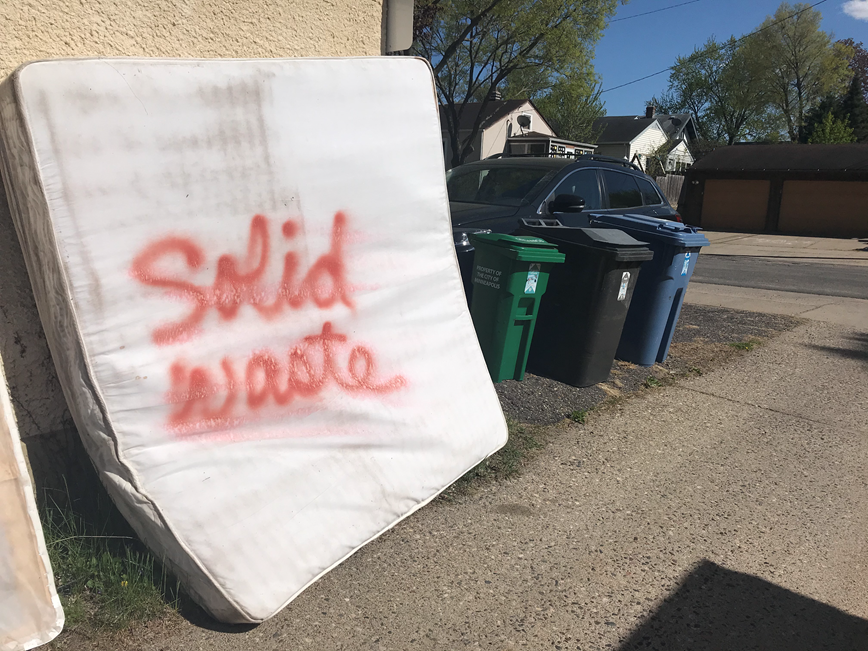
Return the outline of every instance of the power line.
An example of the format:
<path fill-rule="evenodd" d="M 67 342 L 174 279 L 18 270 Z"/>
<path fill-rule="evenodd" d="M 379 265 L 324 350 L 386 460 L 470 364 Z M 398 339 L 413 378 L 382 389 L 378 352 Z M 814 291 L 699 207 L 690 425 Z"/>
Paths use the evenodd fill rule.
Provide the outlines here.
<path fill-rule="evenodd" d="M 801 10 L 743 36 L 735 40 L 735 45 L 750 37 L 788 20 L 796 17 L 805 12 L 810 10 L 819 5 L 823 4 L 829 0 L 819 0 L 819 1 Z M 631 81 L 601 91 L 601 94 L 628 86 L 668 72 L 674 69 L 675 65 L 667 68 Z M 695 57 L 700 58 L 703 56 L 707 56 L 711 53 L 701 51 L 690 55 L 687 60 L 693 59 Z"/>
<path fill-rule="evenodd" d="M 615 19 L 608 22 L 611 23 L 627 20 L 656 13 L 699 2 L 700 0 L 690 0 L 688 1 L 646 12 Z"/>

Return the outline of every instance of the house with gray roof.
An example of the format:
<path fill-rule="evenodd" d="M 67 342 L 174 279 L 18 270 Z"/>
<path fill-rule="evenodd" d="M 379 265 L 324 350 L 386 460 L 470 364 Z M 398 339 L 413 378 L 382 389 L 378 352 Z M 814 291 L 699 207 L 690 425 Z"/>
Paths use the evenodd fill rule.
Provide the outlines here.
<path fill-rule="evenodd" d="M 690 151 L 690 143 L 698 138 L 695 122 L 690 114 L 657 114 L 653 106 L 649 106 L 643 116 L 607 116 L 597 119 L 593 125 L 595 130 L 603 129 L 597 140 L 597 149 L 596 153 L 625 159 L 639 165 L 643 170 L 647 168 L 649 158 L 655 155 L 661 156 L 664 168 L 668 171 L 680 171 L 693 165 L 694 158 Z"/>
<path fill-rule="evenodd" d="M 542 115 L 531 100 L 501 100 L 493 99 L 485 103 L 466 103 L 458 117 L 458 134 L 460 142 L 469 138 L 480 111 L 483 112 L 480 128 L 473 141 L 471 153 L 464 162 L 471 162 L 491 157 L 515 155 L 554 156 L 572 156 L 595 152 L 595 145 L 575 142 L 559 138 L 554 128 Z M 441 105 L 440 110 L 441 127 L 446 165 L 450 166 L 452 154 L 447 123 L 447 107 Z"/>

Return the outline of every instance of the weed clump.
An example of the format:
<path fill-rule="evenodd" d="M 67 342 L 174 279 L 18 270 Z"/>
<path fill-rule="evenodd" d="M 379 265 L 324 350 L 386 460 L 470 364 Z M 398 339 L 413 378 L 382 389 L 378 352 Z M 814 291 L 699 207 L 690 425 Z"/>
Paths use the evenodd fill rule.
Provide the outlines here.
<path fill-rule="evenodd" d="M 72 510 L 70 499 L 61 504 L 49 499 L 41 510 L 44 534 L 57 588 L 66 617 L 67 628 L 83 625 L 89 628 L 121 630 L 134 623 L 156 619 L 179 607 L 180 585 L 134 535 L 113 535 L 108 516 L 102 528 L 92 523 L 98 516 L 88 518 Z"/>
<path fill-rule="evenodd" d="M 580 410 L 576 410 L 571 413 L 569 417 L 571 421 L 581 424 L 585 423 L 589 414 L 589 410 L 582 409 Z"/>

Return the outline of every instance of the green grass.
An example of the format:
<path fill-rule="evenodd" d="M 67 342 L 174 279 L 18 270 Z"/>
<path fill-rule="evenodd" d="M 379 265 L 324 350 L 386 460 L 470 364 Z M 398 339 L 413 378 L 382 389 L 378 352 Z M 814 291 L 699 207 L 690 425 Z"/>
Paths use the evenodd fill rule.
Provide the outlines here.
<path fill-rule="evenodd" d="M 648 388 L 652 388 L 661 387 L 663 383 L 657 378 L 653 376 L 648 376 L 642 385 Z"/>
<path fill-rule="evenodd" d="M 584 424 L 586 421 L 590 411 L 591 410 L 582 409 L 580 410 L 576 410 L 571 413 L 569 417 L 572 421 L 577 423 Z"/>
<path fill-rule="evenodd" d="M 133 535 L 109 535 L 110 523 L 118 514 L 105 518 L 102 528 L 95 525 L 98 516 L 86 517 L 73 511 L 68 505 L 72 500 L 64 500 L 62 506 L 50 499 L 42 509 L 43 529 L 58 591 L 66 616 L 67 628 L 82 626 L 93 629 L 123 629 L 134 623 L 158 618 L 179 607 L 180 585 Z"/>
<path fill-rule="evenodd" d="M 738 350 L 748 351 L 749 352 L 762 343 L 755 340 L 748 340 L 746 341 L 729 343 L 729 347 L 730 346 Z"/>

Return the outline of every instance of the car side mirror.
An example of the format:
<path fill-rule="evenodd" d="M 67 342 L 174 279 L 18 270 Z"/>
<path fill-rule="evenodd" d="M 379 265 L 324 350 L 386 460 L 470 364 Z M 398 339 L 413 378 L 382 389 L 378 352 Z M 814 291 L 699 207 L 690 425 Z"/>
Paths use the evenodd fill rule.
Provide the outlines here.
<path fill-rule="evenodd" d="M 551 213 L 570 213 L 581 212 L 585 207 L 585 202 L 583 198 L 579 196 L 570 194 L 558 194 L 549 204 L 548 208 Z"/>

